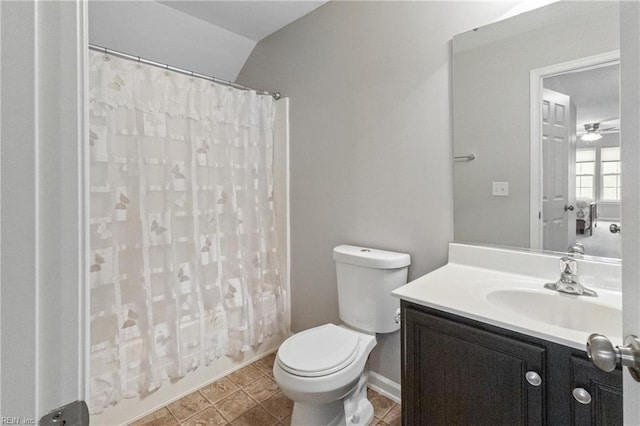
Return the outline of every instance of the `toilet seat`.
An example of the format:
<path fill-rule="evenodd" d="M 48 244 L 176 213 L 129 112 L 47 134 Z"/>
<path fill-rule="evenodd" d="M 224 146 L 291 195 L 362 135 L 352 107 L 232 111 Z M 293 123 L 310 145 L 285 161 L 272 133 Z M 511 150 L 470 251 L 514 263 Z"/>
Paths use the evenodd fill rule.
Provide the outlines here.
<path fill-rule="evenodd" d="M 329 375 L 345 368 L 351 364 L 355 359 L 358 351 L 359 341 L 358 335 L 344 328 L 331 324 L 326 324 L 296 334 L 288 338 L 280 347 L 278 351 L 277 360 L 282 369 L 294 375 L 306 377 L 317 377 Z"/>

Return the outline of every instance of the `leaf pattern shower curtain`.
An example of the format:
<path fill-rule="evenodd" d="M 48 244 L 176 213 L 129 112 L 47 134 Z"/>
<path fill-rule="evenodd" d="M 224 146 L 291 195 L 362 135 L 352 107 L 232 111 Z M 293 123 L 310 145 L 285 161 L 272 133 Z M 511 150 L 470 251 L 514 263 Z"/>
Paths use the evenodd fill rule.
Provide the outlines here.
<path fill-rule="evenodd" d="M 94 414 L 122 399 L 146 394 L 158 388 L 167 379 L 176 378 L 223 355 L 235 356 L 261 343 L 269 335 L 287 332 L 285 294 L 278 267 L 273 199 L 273 134 L 275 107 L 273 97 L 232 88 L 92 51 L 90 57 L 90 254 L 91 409 Z"/>

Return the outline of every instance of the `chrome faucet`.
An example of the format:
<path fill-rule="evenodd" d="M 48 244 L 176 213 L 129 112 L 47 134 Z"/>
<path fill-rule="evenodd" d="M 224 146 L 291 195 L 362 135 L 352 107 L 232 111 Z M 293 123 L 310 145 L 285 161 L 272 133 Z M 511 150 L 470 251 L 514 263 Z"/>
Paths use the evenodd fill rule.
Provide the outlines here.
<path fill-rule="evenodd" d="M 580 251 L 570 250 L 569 254 L 559 259 L 561 278 L 555 283 L 548 283 L 544 285 L 545 288 L 568 294 L 580 295 L 597 297 L 597 293 L 594 291 L 585 287 L 581 284 L 578 276 L 577 267 L 578 265 L 573 256 Z"/>
<path fill-rule="evenodd" d="M 585 254 L 585 250 L 584 246 L 580 243 L 576 242 L 568 247 L 567 253 L 572 257 L 577 254 L 579 255 L 583 255 Z"/>

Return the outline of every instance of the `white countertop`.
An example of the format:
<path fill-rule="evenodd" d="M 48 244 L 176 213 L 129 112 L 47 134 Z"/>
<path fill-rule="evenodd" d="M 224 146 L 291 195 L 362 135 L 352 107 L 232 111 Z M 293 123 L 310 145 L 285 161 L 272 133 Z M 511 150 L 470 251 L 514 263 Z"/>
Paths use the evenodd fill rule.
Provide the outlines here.
<path fill-rule="evenodd" d="M 450 251 L 450 263 L 393 291 L 392 294 L 400 299 L 474 320 L 585 351 L 585 344 L 589 335 L 594 332 L 607 335 L 615 346 L 622 344 L 622 333 L 621 318 L 600 319 L 593 316 L 603 307 L 611 312 L 621 309 L 622 299 L 620 292 L 609 288 L 610 284 L 600 287 L 593 287 L 598 293 L 598 297 L 568 295 L 545 289 L 544 284 L 551 281 L 546 276 L 553 274 L 559 275 L 556 257 L 543 254 L 532 254 L 519 252 L 520 260 L 530 265 L 537 262 L 536 276 L 518 274 L 477 266 L 478 259 L 487 255 L 482 246 L 467 246 L 453 243 Z M 525 307 L 496 305 L 488 295 L 493 292 L 507 289 L 521 291 L 526 295 L 538 296 L 555 303 L 566 303 L 578 306 L 580 314 L 570 320 L 574 329 L 553 324 L 553 318 L 533 319 L 521 313 L 527 310 L 535 312 L 536 306 Z M 472 256 L 475 266 L 451 261 L 464 262 L 464 257 Z M 509 253 L 511 260 L 509 268 L 513 269 L 513 253 Z M 488 255 L 500 258 L 493 248 L 487 248 L 495 251 Z M 466 253 L 462 257 L 455 250 Z M 494 267 L 496 263 L 486 262 Z M 540 260 L 540 256 L 550 258 Z M 582 327 L 588 330 L 576 330 Z M 545 306 L 540 306 L 543 313 Z M 546 271 L 547 266 L 553 270 Z M 590 271 L 594 270 L 592 264 Z"/>

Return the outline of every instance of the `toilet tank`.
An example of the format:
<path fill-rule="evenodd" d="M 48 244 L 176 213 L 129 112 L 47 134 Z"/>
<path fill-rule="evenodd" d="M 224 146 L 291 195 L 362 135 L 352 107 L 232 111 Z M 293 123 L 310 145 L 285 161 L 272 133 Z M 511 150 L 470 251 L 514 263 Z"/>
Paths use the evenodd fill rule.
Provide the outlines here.
<path fill-rule="evenodd" d="M 394 315 L 399 306 L 399 300 L 391 295 L 391 291 L 406 283 L 408 267 L 410 263 L 410 256 L 407 254 L 362 247 L 346 245 L 341 245 L 334 248 L 333 255 L 336 264 L 339 310 L 340 317 L 345 324 L 361 331 L 373 333 L 389 333 L 399 329 L 399 324 L 395 323 Z"/>

